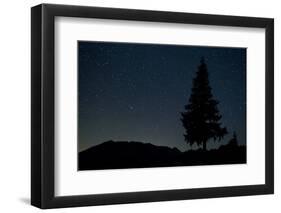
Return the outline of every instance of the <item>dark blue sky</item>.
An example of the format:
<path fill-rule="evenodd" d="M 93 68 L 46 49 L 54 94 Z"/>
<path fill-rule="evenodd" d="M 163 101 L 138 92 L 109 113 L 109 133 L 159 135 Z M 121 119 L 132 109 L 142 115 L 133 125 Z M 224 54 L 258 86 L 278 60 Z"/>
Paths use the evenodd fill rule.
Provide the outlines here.
<path fill-rule="evenodd" d="M 223 126 L 227 127 L 229 133 L 221 143 L 227 143 L 235 130 L 240 144 L 246 144 L 246 48 L 229 48 L 152 44 L 119 43 L 109 42 L 92 42 L 78 41 L 78 69 L 79 83 L 78 94 L 79 98 L 78 109 L 79 122 L 78 127 L 78 143 L 79 151 L 109 140 L 122 141 L 137 141 L 172 147 L 176 147 L 181 150 L 189 149 L 184 140 L 184 129 L 180 120 L 180 112 L 184 112 L 184 107 L 188 102 L 192 85 L 192 80 L 195 76 L 201 57 L 204 57 L 209 71 L 210 83 L 214 97 L 220 102 L 218 108 L 221 113 Z M 218 143 L 209 142 L 207 147 L 212 148 L 217 147 Z"/>

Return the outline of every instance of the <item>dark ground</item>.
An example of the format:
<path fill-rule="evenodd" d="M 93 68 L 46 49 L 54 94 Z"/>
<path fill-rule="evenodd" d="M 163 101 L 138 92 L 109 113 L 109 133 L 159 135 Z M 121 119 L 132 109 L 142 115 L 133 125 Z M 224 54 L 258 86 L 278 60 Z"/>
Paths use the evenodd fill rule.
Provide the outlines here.
<path fill-rule="evenodd" d="M 90 170 L 113 169 L 136 168 L 161 167 L 181 166 L 204 165 L 234 164 L 241 164 L 246 163 L 246 146 L 239 146 L 236 144 L 230 143 L 226 145 L 222 145 L 219 149 L 204 151 L 201 149 L 182 152 L 177 149 L 163 146 L 157 146 L 152 144 L 139 142 L 120 142 L 108 141 L 80 152 L 78 158 L 78 170 Z"/>

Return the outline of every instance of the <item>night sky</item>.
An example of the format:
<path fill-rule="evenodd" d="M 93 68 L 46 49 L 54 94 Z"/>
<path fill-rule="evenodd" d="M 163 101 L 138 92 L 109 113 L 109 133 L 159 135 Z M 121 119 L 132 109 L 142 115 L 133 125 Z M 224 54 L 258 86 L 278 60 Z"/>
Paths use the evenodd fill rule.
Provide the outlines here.
<path fill-rule="evenodd" d="M 136 141 L 178 148 L 183 151 L 192 148 L 197 148 L 188 146 L 184 140 L 184 129 L 180 120 L 184 107 L 188 102 L 192 85 L 192 80 L 195 76 L 201 57 L 204 57 L 208 68 L 210 84 L 215 99 L 219 101 L 218 108 L 222 116 L 222 126 L 226 126 L 229 132 L 220 143 L 216 142 L 209 142 L 207 148 L 215 148 L 228 142 L 234 131 L 236 131 L 239 144 L 246 144 L 246 48 L 231 48 L 173 45 L 103 42 L 92 42 L 78 41 L 78 94 L 79 98 L 78 109 L 78 147 L 80 151 L 109 140 L 120 141 Z"/>

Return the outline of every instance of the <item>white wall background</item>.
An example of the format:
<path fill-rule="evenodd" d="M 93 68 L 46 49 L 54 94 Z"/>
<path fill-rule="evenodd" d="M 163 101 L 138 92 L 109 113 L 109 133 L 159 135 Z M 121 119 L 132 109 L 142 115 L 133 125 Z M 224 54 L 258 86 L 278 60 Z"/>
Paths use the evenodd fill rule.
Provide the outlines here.
<path fill-rule="evenodd" d="M 40 210 L 29 205 L 30 189 L 30 7 L 43 2 L 35 0 L 24 1 L 20 0 L 1 1 L 0 20 L 0 95 L 1 99 L 0 110 L 0 166 L 1 170 L 0 181 L 0 212 L 39 212 Z M 281 5 L 277 0 L 256 1 L 246 0 L 227 1 L 223 0 L 195 0 L 191 1 L 183 0 L 133 0 L 106 1 L 100 0 L 55 0 L 51 1 L 45 0 L 44 3 L 70 4 L 76 4 L 94 6 L 116 7 L 140 9 L 161 10 L 202 13 L 270 17 L 275 18 L 275 133 L 275 195 L 241 197 L 164 202 L 137 204 L 132 204 L 76 208 L 50 210 L 50 212 L 108 212 L 121 213 L 142 212 L 214 212 L 218 213 L 223 212 L 280 212 L 281 206 L 281 133 L 281 113 L 281 74 L 277 71 L 281 68 L 281 64 L 278 60 L 281 54 L 280 38 L 281 34 L 281 15 L 280 11 Z"/>

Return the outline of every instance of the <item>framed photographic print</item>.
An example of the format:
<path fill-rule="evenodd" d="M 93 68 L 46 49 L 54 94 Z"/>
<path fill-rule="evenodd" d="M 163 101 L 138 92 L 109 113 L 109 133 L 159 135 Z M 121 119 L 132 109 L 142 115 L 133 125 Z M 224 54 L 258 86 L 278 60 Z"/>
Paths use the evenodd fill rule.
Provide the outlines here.
<path fill-rule="evenodd" d="M 261 18 L 137 10 L 43 4 L 31 8 L 32 77 L 31 204 L 41 208 L 52 208 L 190 199 L 267 194 L 274 193 L 274 154 L 273 150 L 274 118 L 274 20 L 269 18 Z"/>

